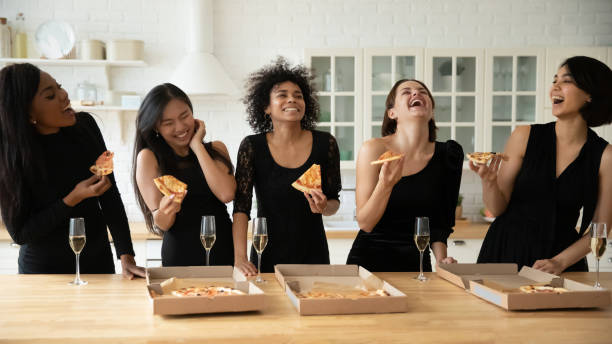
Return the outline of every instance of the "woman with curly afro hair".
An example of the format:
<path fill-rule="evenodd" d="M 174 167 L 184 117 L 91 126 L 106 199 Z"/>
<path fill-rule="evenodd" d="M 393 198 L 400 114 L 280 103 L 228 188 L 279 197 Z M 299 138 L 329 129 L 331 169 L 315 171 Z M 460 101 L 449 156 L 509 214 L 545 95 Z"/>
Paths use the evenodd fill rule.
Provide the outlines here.
<path fill-rule="evenodd" d="M 257 216 L 267 218 L 268 243 L 262 255 L 261 272 L 272 272 L 275 264 L 283 263 L 306 264 L 329 264 L 329 254 L 322 217 L 335 214 L 339 207 L 339 193 L 341 189 L 339 150 L 335 138 L 329 133 L 315 130 L 319 108 L 312 82 L 313 78 L 307 68 L 301 65 L 292 67 L 284 58 L 279 57 L 276 61 L 251 74 L 247 81 L 247 93 L 244 99 L 250 125 L 256 133 L 243 139 L 238 152 L 236 175 L 237 186 L 233 212 L 234 265 L 247 275 L 254 275 L 257 271 L 254 265 L 258 263 L 255 251 L 251 251 L 251 263 L 247 257 L 247 224 L 251 210 L 253 186 L 257 197 Z M 312 189 L 308 192 L 301 192 L 290 185 L 314 164 L 321 165 L 322 190 Z"/>

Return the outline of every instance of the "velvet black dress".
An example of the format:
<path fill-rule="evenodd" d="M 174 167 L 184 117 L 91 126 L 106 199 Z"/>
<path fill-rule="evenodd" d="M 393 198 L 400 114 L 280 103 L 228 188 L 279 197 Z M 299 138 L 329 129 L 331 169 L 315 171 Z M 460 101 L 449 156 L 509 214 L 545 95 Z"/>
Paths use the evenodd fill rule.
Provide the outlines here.
<path fill-rule="evenodd" d="M 402 177 L 393 188 L 386 208 L 381 218 L 370 233 L 360 230 L 348 255 L 347 264 L 357 264 L 371 271 L 419 271 L 420 254 L 414 241 L 415 217 L 429 217 L 430 243 L 439 242 L 446 244 L 447 239 L 452 232 L 455 222 L 455 211 L 459 192 L 463 160 L 463 149 L 457 142 L 450 140 L 445 143 L 436 142 L 433 156 L 422 170 L 412 175 Z M 423 265 L 424 271 L 432 271 L 429 249 L 424 252 Z"/>
<path fill-rule="evenodd" d="M 234 213 L 241 212 L 249 216 L 251 209 L 253 185 L 257 196 L 257 217 L 267 217 L 268 243 L 262 255 L 261 272 L 273 272 L 274 264 L 329 264 L 329 252 L 321 214 L 312 213 L 308 202 L 301 191 L 295 189 L 290 185 L 315 163 L 321 165 L 322 181 L 322 190 L 328 200 L 338 200 L 341 187 L 339 152 L 335 138 L 329 133 L 312 130 L 313 140 L 311 154 L 302 166 L 295 168 L 282 167 L 275 162 L 270 152 L 265 134 L 252 135 L 245 138 L 239 147 L 236 177 L 238 186 L 234 203 Z M 255 250 L 251 250 L 251 260 L 257 267 L 257 256 Z"/>
<path fill-rule="evenodd" d="M 607 142 L 589 128 L 587 139 L 578 156 L 557 178 L 556 173 L 556 143 L 555 122 L 532 125 L 523 162 L 515 181 L 514 188 L 506 211 L 495 219 L 488 231 L 479 254 L 478 263 L 516 263 L 519 269 L 523 266 L 532 266 L 536 260 L 552 258 L 578 240 L 588 227 L 595 211 L 597 199 L 600 161 Z M 582 259 L 564 271 L 588 271 L 586 259 Z M 581 207 L 584 207 L 582 223 L 580 231 L 575 230 Z"/>
<path fill-rule="evenodd" d="M 70 127 L 62 128 L 56 133 L 48 135 L 35 134 L 35 148 L 42 155 L 42 170 L 34 181 L 26 179 L 21 191 L 23 196 L 20 215 L 10 217 L 2 210 L 9 234 L 16 243 L 21 245 L 18 260 L 18 273 L 54 273 L 71 274 L 75 273 L 75 255 L 69 246 L 68 235 L 70 218 L 81 217 L 85 218 L 86 244 L 80 255 L 80 265 L 81 273 L 115 273 L 114 262 L 108 236 L 107 225 L 112 235 L 118 259 L 122 254 L 134 255 L 127 218 L 113 174 L 109 175 L 111 186 L 102 196 L 87 198 L 74 207 L 67 206 L 62 199 L 71 192 L 78 183 L 92 176 L 89 168 L 106 148 L 100 131 L 93 117 L 86 113 L 78 113 L 76 124 Z"/>
<path fill-rule="evenodd" d="M 215 215 L 216 239 L 210 253 L 210 265 L 233 265 L 234 257 L 232 235 L 232 224 L 225 204 L 216 197 L 210 188 L 195 154 L 190 149 L 188 157 L 173 156 L 177 161 L 177 170 L 170 173 L 188 185 L 188 191 L 181 205 L 181 209 L 176 215 L 174 224 L 168 231 L 164 233 L 162 245 L 162 266 L 197 266 L 206 264 L 206 252 L 201 242 L 200 237 L 201 220 L 204 215 Z"/>

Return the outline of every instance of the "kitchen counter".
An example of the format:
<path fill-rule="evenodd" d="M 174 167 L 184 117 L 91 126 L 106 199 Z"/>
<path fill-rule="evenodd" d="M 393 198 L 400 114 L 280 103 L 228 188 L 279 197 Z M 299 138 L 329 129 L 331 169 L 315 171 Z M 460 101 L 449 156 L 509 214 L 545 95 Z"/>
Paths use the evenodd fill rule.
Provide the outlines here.
<path fill-rule="evenodd" d="M 465 220 L 456 220 L 455 232 L 449 237 L 452 239 L 483 239 L 490 224 L 488 223 L 477 223 Z M 130 225 L 131 235 L 133 240 L 160 239 L 160 237 L 150 233 L 147 230 L 144 222 L 132 222 Z M 331 229 L 326 229 L 327 239 L 354 239 L 358 232 L 357 230 Z M 12 241 L 4 226 L 0 226 L 0 241 Z"/>
<path fill-rule="evenodd" d="M 612 307 L 601 309 L 509 312 L 472 295 L 431 273 L 426 274 L 432 279 L 425 283 L 419 283 L 412 279 L 417 273 L 376 273 L 381 277 L 408 295 L 407 313 L 318 316 L 300 316 L 296 311 L 271 274 L 262 274 L 268 282 L 261 287 L 267 293 L 267 308 L 261 312 L 179 316 L 154 316 L 143 279 L 123 280 L 120 275 L 82 275 L 90 284 L 79 287 L 68 285 L 73 275 L 0 275 L 2 290 L 0 294 L 0 340 L 38 340 L 45 343 L 122 342 L 168 341 L 180 338 L 195 342 L 208 341 L 239 343 L 322 342 L 422 342 L 517 343 L 522 342 L 545 343 L 557 342 L 570 343 L 610 343 Z M 595 273 L 564 273 L 568 278 L 591 284 Z M 612 273 L 601 273 L 603 286 L 612 288 Z"/>

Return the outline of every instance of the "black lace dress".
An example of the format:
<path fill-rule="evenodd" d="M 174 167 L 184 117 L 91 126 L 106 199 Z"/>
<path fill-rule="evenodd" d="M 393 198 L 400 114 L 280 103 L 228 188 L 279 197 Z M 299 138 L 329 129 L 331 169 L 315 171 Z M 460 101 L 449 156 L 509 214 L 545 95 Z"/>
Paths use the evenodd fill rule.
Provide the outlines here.
<path fill-rule="evenodd" d="M 216 239 L 210 254 L 210 265 L 233 265 L 234 253 L 233 255 L 232 224 L 225 204 L 215 197 L 209 186 L 195 154 L 190 150 L 190 154 L 185 157 L 174 156 L 177 161 L 177 170 L 170 173 L 188 185 L 188 191 L 181 205 L 181 209 L 176 215 L 174 224 L 168 231 L 164 233 L 162 247 L 162 266 L 197 266 L 206 264 L 206 252 L 201 242 L 200 237 L 201 220 L 203 215 L 215 215 Z"/>
<path fill-rule="evenodd" d="M 357 264 L 371 271 L 419 271 L 420 254 L 414 241 L 415 217 L 429 217 L 430 235 L 430 243 L 441 242 L 445 244 L 455 225 L 455 211 L 459 192 L 463 160 L 463 151 L 461 145 L 449 139 L 446 143 L 436 142 L 433 156 L 424 168 L 415 174 L 402 177 L 392 190 L 385 212 L 371 232 L 359 231 L 348 256 L 347 264 Z M 424 252 L 423 265 L 424 271 L 432 271 L 429 249 Z"/>
<path fill-rule="evenodd" d="M 607 143 L 589 128 L 587 139 L 578 156 L 557 178 L 556 173 L 556 144 L 555 121 L 551 123 L 532 125 L 525 154 L 521 168 L 516 178 L 513 191 L 506 211 L 495 219 L 491 225 L 484 240 L 478 259 L 478 263 L 516 263 L 520 269 L 523 265 L 532 266 L 536 260 L 552 258 L 578 240 L 587 228 L 593 216 L 597 201 L 600 160 Z M 586 259 L 582 259 L 570 267 L 565 271 L 588 271 Z M 575 230 L 581 207 L 584 207 L 580 232 Z"/>
<path fill-rule="evenodd" d="M 252 190 L 254 185 L 257 198 L 257 217 L 267 217 L 268 243 L 262 255 L 261 272 L 272 272 L 275 264 L 289 263 L 298 264 L 329 264 L 329 252 L 321 214 L 315 214 L 311 212 L 309 205 L 302 192 L 295 189 L 291 186 L 313 163 L 321 166 L 323 192 L 329 200 L 338 200 L 341 187 L 340 167 L 338 146 L 334 137 L 328 133 L 312 130 L 313 140 L 311 153 L 306 162 L 298 168 L 288 168 L 278 165 L 274 160 L 269 149 L 265 133 L 245 137 L 239 148 L 236 174 L 237 190 L 234 202 L 234 213 L 240 212 L 249 215 L 251 210 Z M 251 260 L 257 267 L 257 256 L 255 250 L 251 250 Z"/>

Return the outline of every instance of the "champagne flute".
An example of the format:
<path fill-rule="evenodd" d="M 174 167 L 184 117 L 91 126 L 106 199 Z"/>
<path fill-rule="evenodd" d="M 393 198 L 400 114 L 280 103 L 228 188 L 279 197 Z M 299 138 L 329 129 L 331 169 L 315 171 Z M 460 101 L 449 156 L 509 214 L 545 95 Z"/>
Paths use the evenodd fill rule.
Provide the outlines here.
<path fill-rule="evenodd" d="M 417 247 L 420 252 L 420 273 L 415 279 L 422 282 L 426 281 L 428 279 L 423 273 L 423 255 L 425 250 L 429 244 L 430 236 L 429 225 L 429 221 L 428 217 L 417 217 L 415 220 L 415 232 L 414 237 L 415 243 Z"/>
<path fill-rule="evenodd" d="M 607 239 L 607 234 L 606 223 L 597 223 L 593 222 L 591 226 L 591 237 L 590 248 L 596 259 L 596 272 L 597 272 L 595 285 L 594 286 L 595 288 L 602 289 L 602 287 L 599 281 L 599 260 L 603 255 L 606 249 Z"/>
<path fill-rule="evenodd" d="M 71 218 L 69 224 L 69 244 L 76 256 L 76 276 L 74 280 L 68 283 L 74 285 L 85 285 L 89 282 L 84 281 L 80 279 L 80 265 L 79 261 L 81 252 L 85 246 L 86 240 L 84 218 Z"/>
<path fill-rule="evenodd" d="M 209 215 L 207 216 L 202 216 L 200 237 L 202 244 L 206 251 L 206 265 L 208 266 L 210 265 L 209 258 L 210 252 L 216 240 L 216 232 L 215 217 Z"/>
<path fill-rule="evenodd" d="M 253 218 L 252 230 L 253 246 L 257 253 L 258 257 L 258 274 L 255 283 L 263 283 L 265 282 L 261 276 L 261 257 L 262 253 L 266 246 L 268 241 L 267 224 L 266 218 L 259 217 L 254 219 Z"/>

